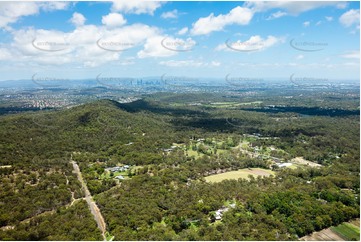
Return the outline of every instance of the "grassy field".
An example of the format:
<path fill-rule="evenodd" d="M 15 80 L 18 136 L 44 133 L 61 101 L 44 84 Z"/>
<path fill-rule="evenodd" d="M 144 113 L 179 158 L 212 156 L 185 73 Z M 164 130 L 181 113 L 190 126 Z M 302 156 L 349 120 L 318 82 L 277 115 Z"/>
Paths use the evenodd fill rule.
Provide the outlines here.
<path fill-rule="evenodd" d="M 194 156 L 196 159 L 201 157 L 205 155 L 202 153 L 196 152 L 198 151 L 194 151 L 190 149 L 186 151 L 186 152 L 189 157 Z"/>
<path fill-rule="evenodd" d="M 360 239 L 360 228 L 350 223 L 343 223 L 335 227 L 331 227 L 331 230 L 336 233 L 343 238 L 348 241 L 352 241 L 356 240 L 359 241 Z"/>
<path fill-rule="evenodd" d="M 237 171 L 233 171 L 227 172 L 221 174 L 211 175 L 204 178 L 208 182 L 212 182 L 212 183 L 216 182 L 220 182 L 224 180 L 231 179 L 238 179 L 240 178 L 245 179 L 249 179 L 248 175 L 256 176 L 254 177 L 261 176 L 267 176 L 274 175 L 274 171 L 258 168 L 247 169 L 241 169 Z"/>

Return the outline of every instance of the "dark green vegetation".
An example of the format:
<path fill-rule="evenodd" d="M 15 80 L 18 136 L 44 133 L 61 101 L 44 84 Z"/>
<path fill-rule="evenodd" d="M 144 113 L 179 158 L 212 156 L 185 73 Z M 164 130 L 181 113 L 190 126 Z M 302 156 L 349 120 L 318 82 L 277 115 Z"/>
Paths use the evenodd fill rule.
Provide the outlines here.
<path fill-rule="evenodd" d="M 84 178 L 106 221 L 108 232 L 118 240 L 290 240 L 327 227 L 336 226 L 349 219 L 359 217 L 359 130 L 358 99 L 346 96 L 338 101 L 336 106 L 333 96 L 313 93 L 293 99 L 277 96 L 236 97 L 205 94 L 162 94 L 150 96 L 132 103 L 122 104 L 113 101 L 103 100 L 65 110 L 30 112 L 0 117 L 0 166 L 1 181 L 0 190 L 0 239 L 25 240 L 89 240 L 101 238 L 92 216 L 83 201 L 72 201 L 83 196 L 79 183 L 72 171 L 70 156 L 79 164 Z M 248 140 L 254 147 L 278 147 L 270 155 L 286 160 L 301 156 L 308 160 L 323 164 L 321 168 L 276 169 L 276 176 L 207 183 L 203 177 L 212 173 L 254 167 L 271 168 L 273 163 L 268 159 L 251 157 L 236 148 L 244 134 L 259 134 Z M 138 167 L 126 174 L 131 178 L 120 182 L 110 176 L 104 176 L 104 168 L 125 164 Z M 258 112 L 254 109 L 264 108 L 270 105 L 280 106 L 287 103 L 291 106 L 284 112 Z M 212 107 L 208 97 L 214 102 L 237 102 L 250 104 L 236 106 Z M 232 202 L 236 204 L 224 213 L 221 220 L 215 220 L 215 211 Z M 175 144 L 182 144 L 185 148 L 203 155 L 187 155 L 183 149 L 176 148 L 169 152 L 164 150 Z M 304 117 L 293 107 L 312 108 L 312 112 Z M 322 112 L 315 114 L 322 106 L 324 110 L 339 110 L 335 116 Z M 204 139 L 203 144 L 193 148 L 194 140 Z M 312 96 L 324 101 L 312 100 Z"/>
<path fill-rule="evenodd" d="M 54 214 L 44 214 L 25 222 L 19 224 L 16 229 L 7 231 L 7 233 L 1 232 L 2 240 L 56 240 L 60 241 L 73 240 L 102 240 L 98 229 L 89 211 L 89 209 L 85 201 L 81 200 L 68 208 L 63 207 L 58 209 Z"/>

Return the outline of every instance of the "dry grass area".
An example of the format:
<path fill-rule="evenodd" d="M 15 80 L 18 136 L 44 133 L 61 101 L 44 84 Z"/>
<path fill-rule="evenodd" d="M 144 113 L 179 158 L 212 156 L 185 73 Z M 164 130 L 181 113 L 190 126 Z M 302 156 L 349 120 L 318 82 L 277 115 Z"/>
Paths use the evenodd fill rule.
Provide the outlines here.
<path fill-rule="evenodd" d="M 358 232 L 358 238 L 360 237 L 359 236 L 360 219 L 355 219 L 353 220 L 335 227 L 331 227 L 311 234 L 303 237 L 298 240 L 305 241 L 346 241 L 347 235 L 349 239 L 354 237 Z M 353 231 L 349 231 L 349 227 L 355 226 L 356 227 L 350 229 Z M 346 228 L 348 231 L 344 231 Z M 344 232 L 342 233 L 340 235 L 340 232 Z"/>
<path fill-rule="evenodd" d="M 345 241 L 345 240 L 335 233 L 329 228 L 316 232 L 315 232 L 310 235 L 305 236 L 299 239 L 302 241 Z"/>
<path fill-rule="evenodd" d="M 360 219 L 359 218 L 351 221 L 349 222 L 357 227 L 360 227 Z"/>
<path fill-rule="evenodd" d="M 207 176 L 205 179 L 208 182 L 220 182 L 224 180 L 231 179 L 238 179 L 240 178 L 245 179 L 249 179 L 249 175 L 251 175 L 255 177 L 259 176 L 263 176 L 267 177 L 271 175 L 275 175 L 273 171 L 260 168 L 254 168 L 250 169 L 246 168 L 247 169 L 242 169 L 235 171 L 231 171 L 219 174 Z"/>
<path fill-rule="evenodd" d="M 311 167 L 319 167 L 323 166 L 319 164 L 311 161 L 306 160 L 302 157 L 297 157 L 293 159 L 292 158 L 291 163 L 303 165 L 307 165 Z"/>

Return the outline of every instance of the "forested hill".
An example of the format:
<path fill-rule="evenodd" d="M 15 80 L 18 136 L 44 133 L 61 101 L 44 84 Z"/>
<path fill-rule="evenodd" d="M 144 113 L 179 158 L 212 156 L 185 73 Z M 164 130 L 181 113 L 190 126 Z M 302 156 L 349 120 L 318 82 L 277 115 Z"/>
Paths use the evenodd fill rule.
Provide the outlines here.
<path fill-rule="evenodd" d="M 148 145 L 147 141 L 152 141 L 153 145 L 158 147 L 164 145 L 154 141 L 154 135 L 160 138 L 160 142 L 164 136 L 170 137 L 172 132 L 171 125 L 167 123 L 167 119 L 157 115 L 149 111 L 144 111 L 135 113 L 128 111 L 137 109 L 138 106 L 136 101 L 133 106 L 128 104 L 122 104 L 109 100 L 99 101 L 75 107 L 70 109 L 58 111 L 41 111 L 34 113 L 25 113 L 14 115 L 3 116 L 0 118 L 1 132 L 0 140 L 2 145 L 1 159 L 1 165 L 5 165 L 17 163 L 21 164 L 35 156 L 43 158 L 62 157 L 66 152 L 81 151 L 107 150 L 111 145 L 116 143 L 121 144 L 138 141 L 143 144 L 144 150 Z M 25 160 L 13 159 L 14 155 L 21 157 Z M 140 101 L 142 106 L 144 103 L 147 110 L 146 102 Z"/>
<path fill-rule="evenodd" d="M 108 237 L 116 240 L 294 240 L 307 234 L 359 217 L 359 115 L 338 116 L 300 115 L 294 112 L 256 112 L 262 102 L 255 100 L 229 101 L 221 99 L 217 102 L 184 101 L 178 94 L 178 102 L 169 103 L 150 98 L 124 103 L 108 100 L 101 100 L 64 110 L 29 112 L 0 116 L 0 240 L 101 240 L 101 234 L 84 200 L 84 194 L 70 161 L 71 157 L 79 166 L 84 179 L 107 224 Z M 229 175 L 239 173 L 268 174 L 268 177 L 243 176 L 238 180 Z M 280 168 L 276 163 L 289 163 L 297 160 L 304 163 L 292 163 L 292 168 Z M 216 174 L 231 178 L 213 182 L 209 180 Z M 109 168 L 120 168 L 126 166 L 131 168 L 125 171 L 110 171 Z M 295 108 L 303 104 L 296 101 Z"/>

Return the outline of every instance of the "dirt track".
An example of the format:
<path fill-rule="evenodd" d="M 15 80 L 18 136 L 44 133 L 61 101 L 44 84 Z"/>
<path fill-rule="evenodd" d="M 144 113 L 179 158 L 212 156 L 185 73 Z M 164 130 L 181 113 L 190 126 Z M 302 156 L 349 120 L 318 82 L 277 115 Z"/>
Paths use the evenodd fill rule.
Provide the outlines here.
<path fill-rule="evenodd" d="M 98 207 L 94 201 L 87 187 L 87 186 L 82 177 L 81 171 L 80 171 L 79 167 L 75 161 L 71 160 L 74 170 L 77 175 L 79 181 L 82 185 L 85 195 L 85 199 L 87 202 L 91 212 L 92 213 L 97 224 L 99 229 L 101 230 L 104 241 L 106 241 L 106 235 L 105 237 L 106 228 L 106 224 L 104 219 Z"/>

